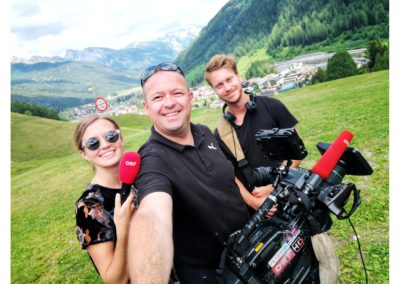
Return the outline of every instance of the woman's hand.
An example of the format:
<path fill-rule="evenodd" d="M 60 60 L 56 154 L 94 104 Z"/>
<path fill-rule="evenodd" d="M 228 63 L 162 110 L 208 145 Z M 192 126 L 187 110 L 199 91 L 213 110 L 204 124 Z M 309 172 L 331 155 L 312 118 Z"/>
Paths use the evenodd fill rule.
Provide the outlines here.
<path fill-rule="evenodd" d="M 116 227 L 117 232 L 117 236 L 120 237 L 126 235 L 127 235 L 129 228 L 130 221 L 132 214 L 134 210 L 134 206 L 133 202 L 134 194 L 132 190 L 125 202 L 121 205 L 121 196 L 118 192 L 115 197 L 114 222 Z"/>

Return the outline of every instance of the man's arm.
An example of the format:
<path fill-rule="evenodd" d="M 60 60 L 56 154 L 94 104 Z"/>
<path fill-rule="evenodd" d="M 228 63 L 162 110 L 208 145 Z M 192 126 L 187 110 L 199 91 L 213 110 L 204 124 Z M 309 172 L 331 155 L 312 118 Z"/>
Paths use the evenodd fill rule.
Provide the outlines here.
<path fill-rule="evenodd" d="M 291 168 L 295 168 L 299 166 L 302 161 L 303 160 L 292 160 Z"/>
<path fill-rule="evenodd" d="M 235 181 L 239 188 L 241 196 L 246 204 L 251 207 L 255 210 L 258 210 L 273 189 L 272 185 L 269 185 L 256 188 L 252 191 L 258 190 L 256 194 L 249 193 L 245 187 L 237 177 L 235 177 Z M 271 217 L 275 214 L 277 210 L 277 206 L 274 205 L 271 209 L 267 212 L 266 217 Z"/>
<path fill-rule="evenodd" d="M 235 176 L 235 181 L 238 187 L 239 187 L 240 193 L 244 201 L 247 205 L 255 210 L 256 210 L 262 205 L 265 200 L 267 196 L 255 196 L 250 193 L 245 187 L 240 180 L 236 177 Z"/>
<path fill-rule="evenodd" d="M 172 222 L 172 199 L 169 194 L 162 192 L 155 192 L 147 195 L 141 202 L 132 219 L 130 227 L 128 245 L 128 266 L 131 283 L 139 284 L 144 283 L 168 283 L 172 267 L 173 259 Z"/>
<path fill-rule="evenodd" d="M 292 160 L 291 168 L 295 168 L 299 166 L 302 161 L 303 160 Z M 301 139 L 298 129 L 295 128 L 295 130 Z M 294 126 L 293 127 L 294 129 Z"/>

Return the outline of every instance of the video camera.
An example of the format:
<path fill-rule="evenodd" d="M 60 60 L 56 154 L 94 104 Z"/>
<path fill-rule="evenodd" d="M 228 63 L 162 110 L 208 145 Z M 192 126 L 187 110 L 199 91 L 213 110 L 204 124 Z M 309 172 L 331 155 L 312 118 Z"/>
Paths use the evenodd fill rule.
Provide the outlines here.
<path fill-rule="evenodd" d="M 287 160 L 286 164 L 277 168 L 269 167 L 260 167 L 252 170 L 251 183 L 255 186 L 273 184 L 274 190 L 240 231 L 236 232 L 230 236 L 226 244 L 219 271 L 225 283 L 319 283 L 318 272 L 318 265 L 311 242 L 311 236 L 329 230 L 332 224 L 330 213 L 332 213 L 339 219 L 349 218 L 361 203 L 360 192 L 353 183 L 341 183 L 345 175 L 371 175 L 373 170 L 357 149 L 346 147 L 353 136 L 350 132 L 340 135 L 332 145 L 325 143 L 317 143 L 318 151 L 323 155 L 315 167 L 311 170 L 300 168 L 290 168 L 292 159 L 302 160 L 309 154 L 294 128 L 282 129 L 275 129 L 269 130 L 259 130 L 256 135 L 256 140 L 264 155 L 273 160 Z M 278 205 L 277 213 L 271 218 L 264 218 L 273 205 Z M 348 213 L 344 210 L 353 192 L 353 202 Z M 324 164 L 332 164 L 333 169 L 326 169 Z M 338 144 L 343 142 L 347 144 L 343 147 Z M 322 177 L 328 172 L 328 177 Z"/>

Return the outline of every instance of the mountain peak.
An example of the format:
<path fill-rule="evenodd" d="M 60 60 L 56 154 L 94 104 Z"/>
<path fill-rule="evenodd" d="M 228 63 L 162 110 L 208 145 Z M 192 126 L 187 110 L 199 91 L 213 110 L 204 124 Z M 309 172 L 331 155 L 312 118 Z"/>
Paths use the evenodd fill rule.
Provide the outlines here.
<path fill-rule="evenodd" d="M 67 49 L 63 57 L 32 56 L 29 60 L 12 56 L 11 63 L 19 63 L 32 64 L 40 62 L 59 62 L 66 61 L 89 62 L 94 62 L 99 63 L 117 70 L 123 70 L 136 71 L 142 69 L 150 64 L 155 64 L 164 61 L 175 61 L 178 54 L 189 46 L 195 39 L 199 33 L 201 27 L 196 25 L 189 25 L 184 28 L 175 28 L 166 32 L 164 36 L 147 41 L 133 42 L 129 44 L 124 48 L 120 49 L 114 49 L 103 47 L 88 47 L 81 50 Z"/>
<path fill-rule="evenodd" d="M 188 47 L 195 39 L 198 35 L 201 29 L 201 26 L 195 25 L 188 25 L 187 27 L 183 28 L 174 29 L 167 32 L 164 36 L 156 38 L 157 39 L 146 41 L 135 41 L 127 45 L 126 48 L 147 48 L 152 46 L 155 44 L 163 44 L 167 47 L 171 48 L 176 54 L 176 56 L 182 51 Z"/>

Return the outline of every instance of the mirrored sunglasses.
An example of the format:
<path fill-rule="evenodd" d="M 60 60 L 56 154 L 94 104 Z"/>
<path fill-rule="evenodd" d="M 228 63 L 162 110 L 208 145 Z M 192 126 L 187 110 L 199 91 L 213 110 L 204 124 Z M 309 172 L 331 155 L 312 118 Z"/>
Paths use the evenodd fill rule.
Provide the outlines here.
<path fill-rule="evenodd" d="M 174 71 L 179 73 L 183 76 L 185 75 L 178 65 L 172 62 L 163 62 L 165 63 L 161 63 L 158 65 L 152 66 L 147 68 L 142 72 L 141 77 L 141 85 L 143 88 L 144 83 L 153 75 L 158 71 L 160 70 L 163 71 Z"/>
<path fill-rule="evenodd" d="M 100 142 L 99 138 L 95 137 L 91 137 L 84 142 L 82 142 L 82 148 L 86 148 L 92 151 L 93 151 L 97 150 L 100 146 Z M 109 143 L 115 143 L 119 140 L 120 136 L 120 130 L 118 129 L 114 129 L 116 130 L 109 131 L 103 134 L 104 139 Z"/>

